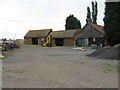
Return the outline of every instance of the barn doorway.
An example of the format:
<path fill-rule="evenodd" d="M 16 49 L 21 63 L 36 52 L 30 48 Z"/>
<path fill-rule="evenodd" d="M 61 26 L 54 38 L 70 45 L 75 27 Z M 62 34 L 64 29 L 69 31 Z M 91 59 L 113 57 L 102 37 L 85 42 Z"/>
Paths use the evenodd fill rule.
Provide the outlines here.
<path fill-rule="evenodd" d="M 63 46 L 64 43 L 63 42 L 64 39 L 62 38 L 58 38 L 54 40 L 56 41 L 55 42 L 56 46 Z"/>
<path fill-rule="evenodd" d="M 88 46 L 89 46 L 89 40 L 86 38 L 78 38 L 76 41 L 76 45 L 81 47 Z"/>
<path fill-rule="evenodd" d="M 38 38 L 32 38 L 32 44 L 34 45 L 38 45 Z"/>

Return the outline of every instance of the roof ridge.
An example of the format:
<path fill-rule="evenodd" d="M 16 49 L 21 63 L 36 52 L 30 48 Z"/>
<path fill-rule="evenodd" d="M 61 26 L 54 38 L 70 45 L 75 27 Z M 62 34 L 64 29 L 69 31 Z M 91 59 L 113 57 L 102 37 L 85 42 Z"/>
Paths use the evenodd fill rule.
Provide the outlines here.
<path fill-rule="evenodd" d="M 92 27 L 93 27 L 97 30 L 103 34 L 105 34 L 105 32 L 103 28 L 104 26 L 99 25 L 91 23 L 90 25 L 92 25 Z"/>
<path fill-rule="evenodd" d="M 57 31 L 52 31 L 55 32 L 61 32 L 66 30 L 59 30 Z"/>
<path fill-rule="evenodd" d="M 80 29 L 71 30 L 73 29 L 69 30 L 65 30 L 53 31 L 54 32 L 62 32 L 73 31 L 82 30 Z"/>
<path fill-rule="evenodd" d="M 42 31 L 53 30 L 51 29 L 42 29 L 40 30 L 29 30 L 30 32 L 33 31 Z"/>
<path fill-rule="evenodd" d="M 99 26 L 104 27 L 102 25 L 94 24 L 95 23 L 91 23 L 89 24 Z"/>
<path fill-rule="evenodd" d="M 82 30 L 80 29 L 70 29 L 68 30 L 65 31 L 77 30 Z"/>

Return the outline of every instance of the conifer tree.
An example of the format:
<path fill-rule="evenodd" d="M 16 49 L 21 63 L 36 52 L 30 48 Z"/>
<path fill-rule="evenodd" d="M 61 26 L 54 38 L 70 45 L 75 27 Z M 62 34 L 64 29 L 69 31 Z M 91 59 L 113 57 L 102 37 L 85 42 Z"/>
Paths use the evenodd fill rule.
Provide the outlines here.
<path fill-rule="evenodd" d="M 73 16 L 75 15 L 71 15 L 67 17 L 66 20 L 65 28 L 66 30 L 73 29 L 81 29 L 81 25 L 80 20 L 79 20 L 75 17 Z"/>
<path fill-rule="evenodd" d="M 106 8 L 105 6 L 105 10 L 104 25 L 104 29 L 106 33 L 106 38 L 109 44 L 112 46 L 116 44 L 120 43 L 120 15 L 119 17 L 120 13 L 120 2 L 105 2 Z"/>
<path fill-rule="evenodd" d="M 92 22 L 91 17 L 91 12 L 89 7 L 87 7 L 87 17 L 86 21 L 87 23 L 91 23 Z"/>
<path fill-rule="evenodd" d="M 96 1 L 94 2 L 92 1 L 91 5 L 92 3 L 92 23 L 97 24 L 97 12 L 98 14 L 97 2 Z"/>
<path fill-rule="evenodd" d="M 91 12 L 89 7 L 87 7 L 87 17 L 86 21 L 88 24 L 88 22 L 92 23 L 97 24 L 97 17 L 98 11 L 97 2 L 95 1 L 94 3 L 93 1 L 91 2 L 92 8 L 92 19 L 91 16 Z"/>

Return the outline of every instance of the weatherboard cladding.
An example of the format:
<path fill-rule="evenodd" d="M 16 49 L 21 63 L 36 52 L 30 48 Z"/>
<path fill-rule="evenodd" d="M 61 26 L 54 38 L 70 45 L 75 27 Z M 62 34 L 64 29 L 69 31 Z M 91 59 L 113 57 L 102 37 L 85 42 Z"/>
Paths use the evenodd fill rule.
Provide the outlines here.
<path fill-rule="evenodd" d="M 26 34 L 24 38 L 44 38 L 48 36 L 48 34 L 53 30 L 51 29 L 46 29 L 42 30 L 29 30 L 27 34 Z"/>
<path fill-rule="evenodd" d="M 31 39 L 29 38 L 25 39 L 24 40 L 24 44 L 26 44 L 31 45 L 32 43 Z"/>
<path fill-rule="evenodd" d="M 78 38 L 97 38 L 105 36 L 105 32 L 102 26 L 97 25 L 95 24 L 91 24 L 89 23 L 85 25 L 81 31 L 82 32 L 75 37 Z"/>

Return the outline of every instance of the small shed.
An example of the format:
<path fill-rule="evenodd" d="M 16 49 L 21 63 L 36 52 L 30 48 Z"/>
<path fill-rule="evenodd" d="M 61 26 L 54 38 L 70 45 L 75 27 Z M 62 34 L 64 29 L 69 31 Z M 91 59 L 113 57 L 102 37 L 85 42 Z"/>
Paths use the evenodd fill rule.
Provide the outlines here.
<path fill-rule="evenodd" d="M 74 30 L 65 30 L 55 31 L 50 34 L 52 37 L 52 46 L 74 46 L 75 44 L 74 43 L 74 39 L 77 34 L 78 36 L 78 34 L 80 31 L 80 29 L 76 29 Z"/>
<path fill-rule="evenodd" d="M 91 46 L 92 44 L 101 45 L 103 44 L 105 35 L 105 30 L 104 32 L 103 26 L 98 25 L 90 23 L 87 23 L 81 30 L 81 32 L 77 35 L 75 39 L 76 39 L 76 46 Z"/>
<path fill-rule="evenodd" d="M 16 42 L 20 45 L 24 44 L 24 39 L 16 39 L 15 42 Z"/>
<path fill-rule="evenodd" d="M 24 37 L 24 44 L 33 45 L 41 45 L 42 43 L 46 38 L 52 31 L 52 29 L 44 29 L 42 30 L 29 30 L 28 32 Z"/>

